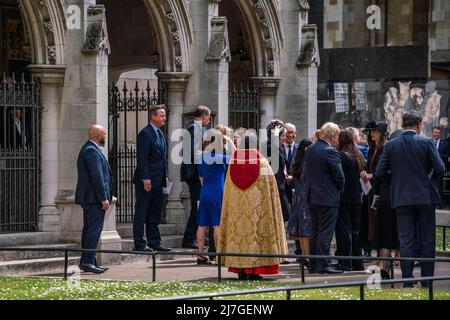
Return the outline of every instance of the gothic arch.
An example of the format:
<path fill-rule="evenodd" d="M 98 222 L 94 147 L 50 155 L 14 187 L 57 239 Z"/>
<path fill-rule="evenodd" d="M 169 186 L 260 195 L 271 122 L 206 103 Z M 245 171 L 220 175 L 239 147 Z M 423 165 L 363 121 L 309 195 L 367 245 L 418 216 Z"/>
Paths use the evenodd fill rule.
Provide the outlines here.
<path fill-rule="evenodd" d="M 256 77 L 279 77 L 281 73 L 281 64 L 280 59 L 284 36 L 280 18 L 278 5 L 272 0 L 234 0 L 240 9 L 245 19 L 246 27 L 251 39 L 252 47 L 252 55 L 254 58 Z"/>
<path fill-rule="evenodd" d="M 66 59 L 64 46 L 65 42 L 66 30 L 65 5 L 63 0 L 18 0 L 19 6 L 24 22 L 30 45 L 32 60 L 32 64 L 51 65 L 64 65 Z"/>
<path fill-rule="evenodd" d="M 144 0 L 148 10 L 153 27 L 155 28 L 158 40 L 159 62 L 161 72 L 188 72 L 190 68 L 190 49 L 193 41 L 192 36 L 192 23 L 190 19 L 187 6 L 184 0 L 165 0 L 167 1 Z"/>

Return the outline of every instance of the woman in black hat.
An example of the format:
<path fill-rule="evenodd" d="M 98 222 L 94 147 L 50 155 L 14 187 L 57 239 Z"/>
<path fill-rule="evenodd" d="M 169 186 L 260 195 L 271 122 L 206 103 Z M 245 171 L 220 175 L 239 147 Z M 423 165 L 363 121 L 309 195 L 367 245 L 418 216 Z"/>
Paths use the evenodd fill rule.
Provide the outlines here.
<path fill-rule="evenodd" d="M 373 174 L 375 171 L 379 161 L 385 144 L 387 140 L 387 124 L 383 122 L 369 122 L 363 131 L 363 133 L 367 135 L 367 139 L 369 147 L 368 158 L 365 170 L 361 172 L 361 177 L 364 182 L 370 181 L 373 186 L 374 180 Z M 369 209 L 373 200 L 373 188 L 369 194 L 369 195 L 363 197 L 363 211 L 361 216 L 360 235 L 360 244 L 363 249 L 364 247 L 364 255 L 370 258 L 371 254 L 372 246 L 371 242 L 373 237 L 373 213 Z"/>

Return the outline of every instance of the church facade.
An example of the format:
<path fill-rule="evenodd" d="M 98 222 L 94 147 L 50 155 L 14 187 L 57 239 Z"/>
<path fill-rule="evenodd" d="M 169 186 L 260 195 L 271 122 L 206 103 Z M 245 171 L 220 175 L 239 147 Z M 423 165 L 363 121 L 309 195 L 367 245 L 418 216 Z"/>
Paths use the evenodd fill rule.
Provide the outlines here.
<path fill-rule="evenodd" d="M 169 142 L 175 130 L 184 127 L 196 105 L 207 105 L 213 110 L 214 124 L 229 124 L 236 127 L 264 128 L 272 118 L 286 119 L 296 124 L 301 136 L 308 136 L 317 127 L 317 72 L 320 61 L 318 51 L 316 26 L 308 24 L 309 3 L 305 0 L 133 0 L 128 1 L 106 0 L 1 0 L 2 35 L 1 59 L 2 83 L 2 141 L 0 176 L 2 181 L 1 196 L 6 204 L 1 206 L 0 232 L 50 232 L 63 241 L 79 241 L 82 215 L 79 207 L 74 204 L 74 191 L 77 179 L 76 160 L 79 149 L 87 137 L 86 129 L 94 122 L 109 128 L 109 144 L 104 151 L 106 155 L 134 146 L 136 132 L 146 123 L 146 106 L 163 101 L 169 109 L 166 132 Z M 167 200 L 166 213 L 167 223 L 176 225 L 177 234 L 182 233 L 186 222 L 186 191 L 180 181 L 178 165 L 169 160 L 169 178 L 174 184 Z M 132 174 L 126 159 L 118 157 L 118 166 L 125 168 L 114 177 L 124 185 L 131 199 L 118 199 L 123 215 L 132 216 L 132 185 L 126 176 Z M 105 226 L 104 238 L 112 244 L 120 240 L 115 227 L 114 213 L 110 213 Z M 133 78 L 143 70 L 150 70 L 147 84 L 140 76 L 140 84 L 122 81 L 126 74 Z M 132 130 L 128 125 L 127 115 L 136 120 Z M 169 155 L 175 144 L 173 140 L 169 145 Z M 17 103 L 17 97 L 22 97 L 22 104 Z"/>

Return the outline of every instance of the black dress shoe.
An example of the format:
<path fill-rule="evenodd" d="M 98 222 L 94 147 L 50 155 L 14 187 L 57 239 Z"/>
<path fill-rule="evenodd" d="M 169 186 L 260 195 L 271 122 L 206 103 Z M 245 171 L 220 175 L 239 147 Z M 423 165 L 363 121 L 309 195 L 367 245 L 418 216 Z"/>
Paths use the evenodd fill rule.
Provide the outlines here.
<path fill-rule="evenodd" d="M 248 274 L 247 277 L 248 275 L 248 280 L 254 281 L 258 281 L 263 280 L 263 277 L 259 275 L 255 274 Z"/>
<path fill-rule="evenodd" d="M 109 267 L 105 266 L 96 266 L 97 268 L 102 269 L 105 271 L 109 270 Z"/>
<path fill-rule="evenodd" d="M 92 264 L 80 264 L 79 267 L 82 270 L 86 272 L 90 272 L 100 274 L 100 273 L 104 273 L 106 270 L 99 268 Z"/>
<path fill-rule="evenodd" d="M 240 273 L 238 273 L 238 279 L 242 281 L 244 281 L 248 280 L 248 275 L 242 272 Z"/>
<path fill-rule="evenodd" d="M 169 252 L 173 250 L 171 248 L 167 248 L 160 246 L 156 247 L 151 248 L 155 251 L 162 252 Z"/>
<path fill-rule="evenodd" d="M 320 274 L 340 274 L 344 272 L 344 271 L 340 269 L 336 269 L 330 266 L 331 267 L 327 267 L 319 271 Z"/>
<path fill-rule="evenodd" d="M 135 247 L 134 247 L 132 251 L 142 251 L 151 252 L 155 251 L 151 248 L 147 246 L 144 246 L 146 247 L 140 249 Z"/>

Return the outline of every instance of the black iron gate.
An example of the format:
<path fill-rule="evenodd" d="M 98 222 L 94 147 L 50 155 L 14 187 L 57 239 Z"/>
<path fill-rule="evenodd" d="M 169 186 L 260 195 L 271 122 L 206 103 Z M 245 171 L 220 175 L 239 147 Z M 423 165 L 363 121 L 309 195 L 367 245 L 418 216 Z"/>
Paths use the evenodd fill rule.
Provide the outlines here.
<path fill-rule="evenodd" d="M 136 166 L 136 139 L 140 130 L 148 124 L 149 111 L 152 106 L 163 103 L 165 104 L 166 98 L 166 91 L 163 83 L 158 84 L 158 93 L 150 88 L 150 81 L 147 81 L 147 87 L 140 90 L 137 80 L 133 89 L 128 89 L 126 81 L 121 90 L 113 83 L 109 91 L 109 160 L 113 174 L 115 185 L 115 193 L 118 199 L 116 206 L 117 209 L 116 218 L 117 223 L 129 223 L 133 221 L 135 199 L 134 186 L 132 182 L 133 177 Z"/>
<path fill-rule="evenodd" d="M 235 129 L 240 127 L 258 130 L 260 122 L 260 95 L 257 87 L 251 87 L 248 83 L 245 87 L 242 83 L 238 90 L 234 84 L 232 89 L 229 93 L 229 119 L 231 127 Z"/>
<path fill-rule="evenodd" d="M 0 232 L 14 232 L 37 231 L 37 216 L 39 208 L 40 190 L 40 125 L 41 109 L 39 101 L 39 84 L 38 79 L 25 80 L 23 73 L 21 79 L 17 81 L 14 75 L 10 77 L 3 74 L 3 80 L 0 86 Z"/>

